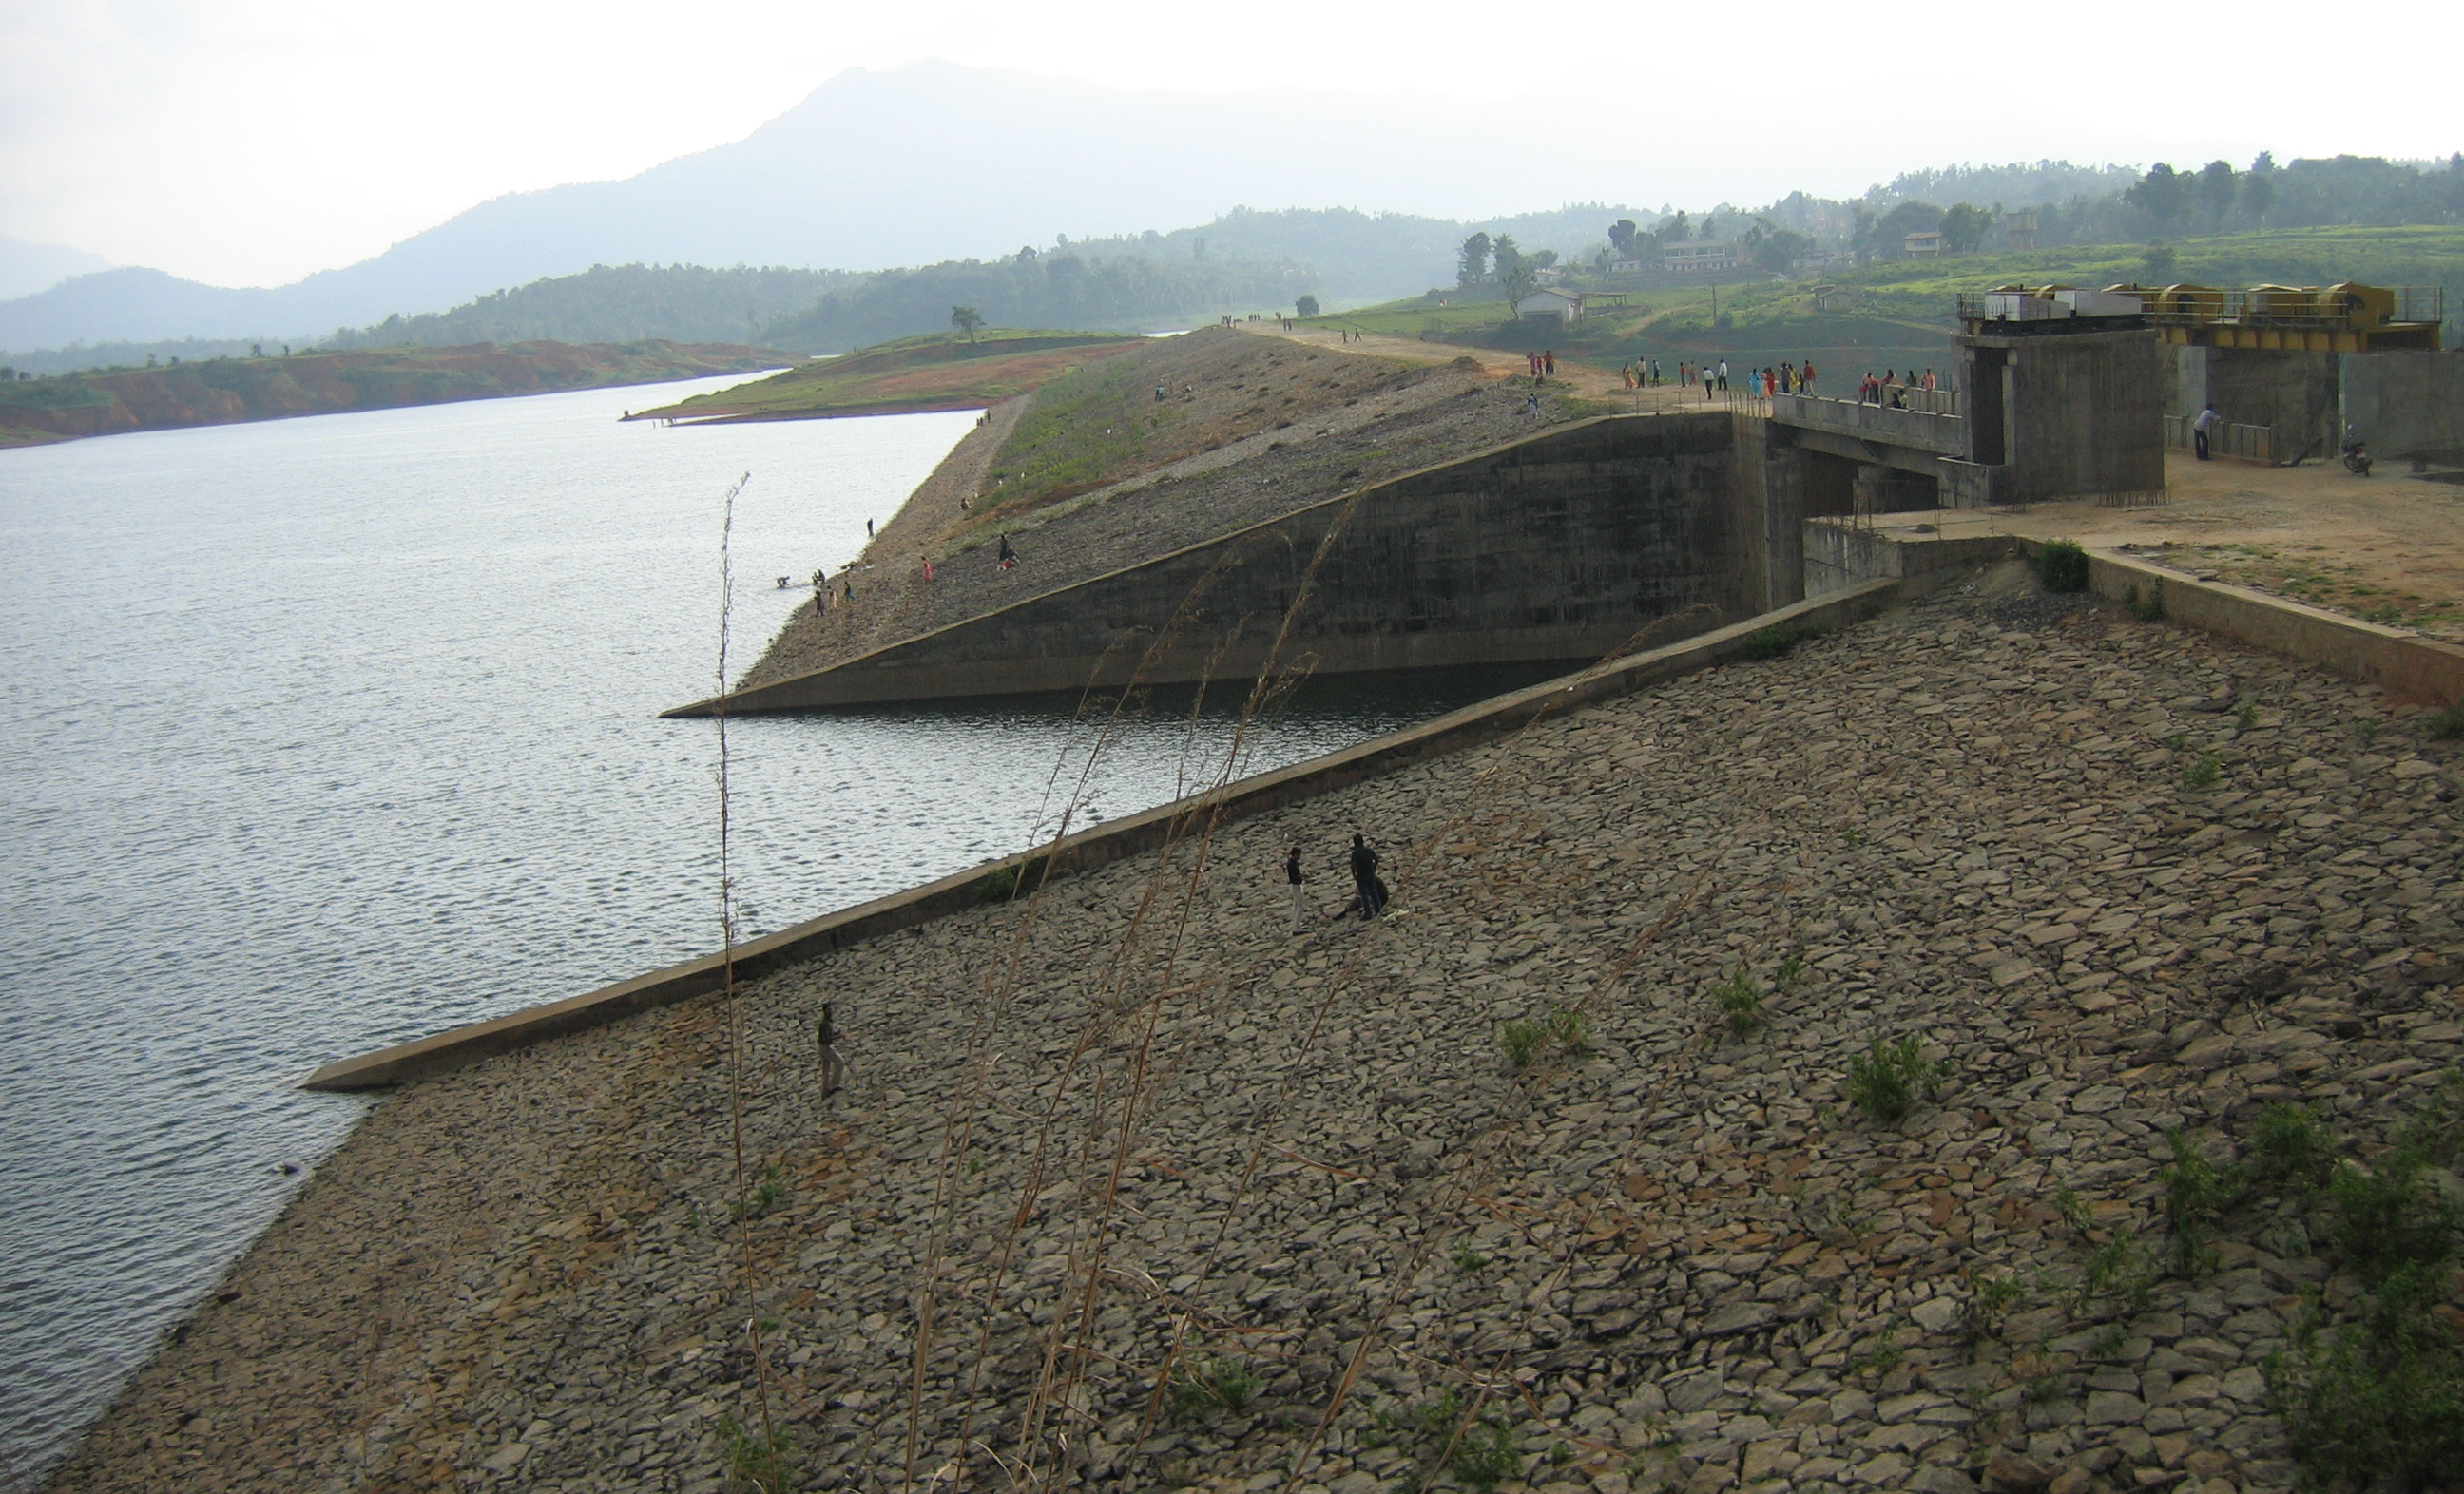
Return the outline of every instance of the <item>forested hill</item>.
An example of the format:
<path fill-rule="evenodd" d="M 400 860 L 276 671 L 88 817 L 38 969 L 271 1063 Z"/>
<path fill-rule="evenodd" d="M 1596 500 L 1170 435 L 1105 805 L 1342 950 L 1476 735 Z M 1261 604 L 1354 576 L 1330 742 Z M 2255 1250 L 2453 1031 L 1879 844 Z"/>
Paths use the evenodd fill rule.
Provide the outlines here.
<path fill-rule="evenodd" d="M 0 446 L 18 446 L 134 430 L 167 428 L 689 379 L 700 375 L 777 366 L 785 360 L 778 352 L 738 345 L 686 345 L 653 341 L 618 346 L 531 342 L 507 347 L 409 348 L 183 363 L 160 367 L 0 382 Z"/>
<path fill-rule="evenodd" d="M 760 328 L 812 306 L 825 294 L 863 278 L 851 273 L 825 269 L 607 265 L 495 292 L 442 313 L 392 318 L 364 329 L 338 331 L 331 344 L 336 347 L 422 345 L 442 347 L 547 340 L 574 343 L 625 343 L 652 338 L 689 343 L 759 342 Z"/>
<path fill-rule="evenodd" d="M 838 352 L 948 325 L 954 306 L 971 306 L 995 327 L 1070 326 L 1105 330 L 1163 330 L 1223 313 L 1264 312 L 1293 306 L 1297 297 L 1319 287 L 1315 272 L 1292 262 L 1221 257 L 1179 259 L 1133 253 L 1040 253 L 1031 249 L 997 261 L 962 261 L 878 273 L 825 295 L 809 310 L 763 328 L 763 342 L 811 352 Z"/>

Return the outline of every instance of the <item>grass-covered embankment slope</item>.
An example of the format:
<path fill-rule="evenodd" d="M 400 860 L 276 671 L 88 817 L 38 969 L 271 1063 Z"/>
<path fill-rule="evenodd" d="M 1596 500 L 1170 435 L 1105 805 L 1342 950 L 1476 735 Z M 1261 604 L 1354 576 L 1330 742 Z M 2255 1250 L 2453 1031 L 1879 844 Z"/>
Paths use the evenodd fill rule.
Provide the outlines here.
<path fill-rule="evenodd" d="M 732 344 L 691 345 L 652 341 L 622 344 L 521 343 L 509 346 L 419 347 L 211 361 L 0 384 L 0 446 L 29 445 L 98 435 L 652 383 L 775 366 L 787 355 Z"/>
<path fill-rule="evenodd" d="M 2145 245 L 2097 245 L 1925 260 L 1885 261 L 1829 273 L 1818 295 L 1813 279 L 1776 283 L 1741 271 L 1727 283 L 1634 287 L 1625 307 L 1573 326 L 1512 324 L 1494 288 L 1412 298 L 1313 319 L 1317 323 L 1410 338 L 1429 337 L 1503 347 L 1548 346 L 1563 354 L 1597 359 L 1729 357 L 1758 363 L 1812 357 L 1853 381 L 1858 364 L 1944 363 L 1948 358 L 1957 294 L 2008 283 L 2094 285 L 2157 280 L 2235 288 L 2264 283 L 2321 285 L 2347 279 L 2379 285 L 2445 285 L 2451 318 L 2464 311 L 2464 226 L 2279 230 L 2188 239 L 2169 244 L 2171 269 L 2152 275 Z"/>
<path fill-rule="evenodd" d="M 635 413 L 632 419 L 665 419 L 694 423 L 819 418 L 981 408 L 1025 392 L 1087 363 L 1136 346 L 1138 340 L 1105 334 L 1023 331 L 983 333 L 976 343 L 938 335 L 904 339 L 834 359 L 812 361 L 760 382 Z"/>
<path fill-rule="evenodd" d="M 1179 338 L 1149 341 L 1127 356 L 1087 365 L 1045 385 L 994 462 L 994 488 L 978 506 L 979 522 L 1021 514 L 1271 430 L 1306 425 L 1310 435 L 1328 413 L 1427 378 L 1429 369 L 1384 359 L 1330 352 L 1288 341 L 1221 329 L 1204 329 Z"/>

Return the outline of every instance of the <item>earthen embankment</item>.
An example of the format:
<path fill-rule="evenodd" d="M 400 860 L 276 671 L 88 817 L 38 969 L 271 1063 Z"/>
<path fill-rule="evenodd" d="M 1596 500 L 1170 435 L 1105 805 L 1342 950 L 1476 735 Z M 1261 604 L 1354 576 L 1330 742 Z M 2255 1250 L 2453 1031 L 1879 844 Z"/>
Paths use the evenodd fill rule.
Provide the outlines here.
<path fill-rule="evenodd" d="M 1360 1491 L 1515 1478 L 1539 1490 L 2179 1487 L 2274 1494 L 2298 1473 L 2265 1371 L 2319 1287 L 2331 1314 L 2361 1310 L 2343 1258 L 2255 1207 L 2214 1220 L 2211 1255 L 2172 1272 L 2159 1169 L 2172 1130 L 2227 1157 L 2267 1103 L 2302 1100 L 2368 1162 L 2464 1050 L 2458 762 L 2366 689 L 2082 598 L 2045 598 L 2006 568 L 1777 658 L 1695 675 L 1238 825 L 1194 824 L 1176 846 L 761 979 L 742 995 L 740 1048 L 709 1000 L 489 1061 L 385 1101 L 77 1450 L 55 1488 L 717 1489 L 766 1400 L 794 1486 Z M 1852 1102 L 1846 1074 L 1875 1040 L 1910 1042 L 1948 1078 L 1893 1122 Z M 1333 922 L 1353 828 L 1381 848 L 1394 909 L 1378 923 Z M 834 1002 L 850 1083 L 825 1098 L 812 1024 Z M 1312 878 L 1297 934 L 1279 868 L 1295 843 Z M 751 1171 L 739 1190 L 729 1139 L 740 1115 Z"/>

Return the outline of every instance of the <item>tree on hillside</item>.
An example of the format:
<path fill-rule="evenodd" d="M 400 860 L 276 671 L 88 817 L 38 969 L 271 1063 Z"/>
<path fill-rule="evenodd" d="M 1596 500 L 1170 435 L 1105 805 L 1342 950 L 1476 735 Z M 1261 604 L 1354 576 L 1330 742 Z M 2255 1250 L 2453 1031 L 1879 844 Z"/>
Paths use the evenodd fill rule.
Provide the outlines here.
<path fill-rule="evenodd" d="M 2214 160 L 2202 168 L 2196 180 L 2198 201 L 2212 230 L 2221 231 L 2235 202 L 2238 185 L 2234 168 L 2225 160 Z"/>
<path fill-rule="evenodd" d="M 1320 315 L 1320 304 L 1313 295 L 1305 294 L 1296 298 L 1296 313 L 1303 318 L 1311 318 Z"/>
<path fill-rule="evenodd" d="M 1618 258 L 1635 258 L 1636 248 L 1635 241 L 1639 231 L 1636 223 L 1630 219 L 1619 219 L 1608 229 L 1608 240 Z"/>
<path fill-rule="evenodd" d="M 977 308 L 967 305 L 953 305 L 950 314 L 950 323 L 965 334 L 971 345 L 977 341 L 977 331 L 985 324 L 985 319 Z"/>
<path fill-rule="evenodd" d="M 1992 215 L 1972 204 L 1962 202 L 1954 205 L 1943 214 L 1940 226 L 1945 251 L 1956 254 L 1972 253 L 1982 243 L 1992 223 Z"/>
<path fill-rule="evenodd" d="M 2274 205 L 2277 169 L 2271 152 L 2262 151 L 2254 161 L 2248 171 L 2241 177 L 2239 190 L 2243 211 L 2253 227 L 2263 227 Z"/>
<path fill-rule="evenodd" d="M 1458 285 L 1466 288 L 1475 285 L 1487 275 L 1493 247 L 1489 235 L 1483 231 L 1467 236 L 1459 250 Z"/>
<path fill-rule="evenodd" d="M 1509 305 L 1530 294 L 1537 284 L 1537 266 L 1531 258 L 1524 255 L 1510 235 L 1499 235 L 1493 245 L 1493 260 L 1496 277 Z"/>
<path fill-rule="evenodd" d="M 1661 235 L 1664 243 L 1681 243 L 1686 241 L 1690 236 L 1689 218 L 1684 211 L 1677 211 L 1661 225 Z"/>
<path fill-rule="evenodd" d="M 1874 222 L 1871 231 L 1871 247 L 1882 255 L 1895 256 L 1903 253 L 1904 240 L 1910 234 L 1942 230 L 1945 210 L 1923 201 L 1909 201 L 1897 205 Z"/>
<path fill-rule="evenodd" d="M 2191 207 L 2195 179 L 2161 162 L 2152 165 L 2141 181 L 2124 191 L 2123 198 L 2128 205 L 2138 209 L 2160 233 L 2178 231 L 2187 219 Z"/>
<path fill-rule="evenodd" d="M 1772 274 L 1785 273 L 1798 258 L 1813 251 L 1813 241 L 1805 235 L 1789 229 L 1771 229 L 1761 233 L 1749 252 L 1752 263 L 1758 268 Z"/>

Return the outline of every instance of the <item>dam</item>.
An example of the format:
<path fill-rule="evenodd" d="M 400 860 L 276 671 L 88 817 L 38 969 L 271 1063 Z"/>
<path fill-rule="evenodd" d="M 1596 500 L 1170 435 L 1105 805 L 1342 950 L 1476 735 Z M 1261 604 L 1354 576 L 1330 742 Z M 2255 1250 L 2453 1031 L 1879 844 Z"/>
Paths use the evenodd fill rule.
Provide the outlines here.
<path fill-rule="evenodd" d="M 1702 632 L 1804 598 L 1806 519 L 1939 507 L 1969 509 L 2065 497 L 2140 499 L 2164 487 L 2157 337 L 2134 314 L 1979 327 L 1957 341 L 1974 408 L 1928 391 L 1897 407 L 1806 395 L 1573 419 L 1482 450 L 1333 493 L 1278 515 L 847 656 L 822 668 L 764 681 L 668 713 L 767 712 L 1261 676 L 1294 670 L 1331 674 L 1550 661 L 1574 665 Z M 1500 400 L 1500 391 L 1466 386 L 1458 397 Z M 1116 502 L 1149 501 L 1151 485 Z"/>

